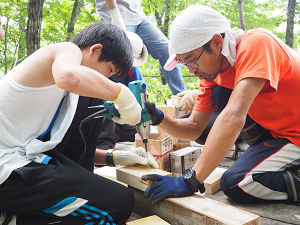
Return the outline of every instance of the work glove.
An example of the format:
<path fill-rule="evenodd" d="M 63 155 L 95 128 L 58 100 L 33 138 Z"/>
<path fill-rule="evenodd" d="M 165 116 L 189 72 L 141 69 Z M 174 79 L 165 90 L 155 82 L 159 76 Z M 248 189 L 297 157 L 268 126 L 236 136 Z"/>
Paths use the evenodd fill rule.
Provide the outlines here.
<path fill-rule="evenodd" d="M 164 113 L 156 107 L 155 103 L 148 101 L 145 104 L 145 105 L 148 110 L 151 117 L 151 121 L 153 122 L 150 124 L 155 126 L 160 124 L 164 118 Z"/>
<path fill-rule="evenodd" d="M 155 160 L 153 156 L 148 151 L 147 154 L 145 150 L 143 147 L 139 147 L 132 150 L 117 150 L 113 151 L 113 160 L 115 165 L 128 166 L 132 166 L 138 164 L 145 165 L 149 165 L 154 168 L 159 168 L 158 164 Z"/>
<path fill-rule="evenodd" d="M 113 101 L 111 101 L 117 105 L 117 110 L 119 111 L 120 117 L 115 116 L 111 119 L 115 122 L 119 124 L 125 124 L 134 125 L 138 124 L 141 120 L 141 112 L 142 110 L 140 105 L 137 101 L 135 97 L 128 87 L 120 83 L 121 87 L 121 89 L 119 93 L 117 98 Z"/>
<path fill-rule="evenodd" d="M 195 100 L 198 94 L 198 90 L 186 90 L 188 91 L 184 91 L 177 94 L 177 97 L 182 97 L 181 100 L 176 107 L 177 108 L 180 110 L 185 111 L 191 111 L 193 108 L 195 104 Z"/>
<path fill-rule="evenodd" d="M 120 12 L 119 8 L 113 8 L 109 10 L 109 13 L 111 17 L 111 24 L 116 26 L 123 30 L 124 31 L 126 31 L 126 27 Z"/>
<path fill-rule="evenodd" d="M 148 175 L 144 175 L 140 178 L 143 180 L 147 180 L 158 181 L 158 182 L 153 184 L 146 189 L 144 194 L 149 200 L 152 204 L 155 204 L 161 201 L 166 198 L 173 197 L 180 197 L 192 195 L 199 190 L 196 189 L 192 186 L 184 181 L 183 177 L 177 177 L 163 176 L 155 174 L 150 174 Z"/>

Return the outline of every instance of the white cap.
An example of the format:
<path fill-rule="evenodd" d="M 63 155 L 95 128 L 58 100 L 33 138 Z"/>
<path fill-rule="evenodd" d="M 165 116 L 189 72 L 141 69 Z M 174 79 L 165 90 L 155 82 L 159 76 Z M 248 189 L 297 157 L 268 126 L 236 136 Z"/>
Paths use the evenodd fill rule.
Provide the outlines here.
<path fill-rule="evenodd" d="M 133 66 L 142 66 L 146 61 L 148 56 L 148 52 L 146 47 L 143 43 L 142 39 L 135 33 L 127 31 L 126 32 L 127 36 L 131 44 L 133 53 L 134 60 L 133 61 Z"/>
<path fill-rule="evenodd" d="M 235 65 L 236 53 L 236 44 L 240 42 L 241 37 L 244 33 L 244 31 L 240 29 L 241 30 L 235 31 L 231 30 L 228 20 L 219 12 L 215 10 L 210 7 L 203 5 L 194 5 L 187 8 L 180 13 L 175 19 L 171 26 L 170 33 L 170 47 L 174 52 L 170 57 L 166 64 L 164 68 L 169 70 L 173 69 L 177 65 L 173 63 L 176 62 L 176 54 L 183 54 L 198 48 L 210 41 L 215 34 L 226 33 L 223 41 L 223 48 L 221 53 L 228 59 L 231 65 Z"/>

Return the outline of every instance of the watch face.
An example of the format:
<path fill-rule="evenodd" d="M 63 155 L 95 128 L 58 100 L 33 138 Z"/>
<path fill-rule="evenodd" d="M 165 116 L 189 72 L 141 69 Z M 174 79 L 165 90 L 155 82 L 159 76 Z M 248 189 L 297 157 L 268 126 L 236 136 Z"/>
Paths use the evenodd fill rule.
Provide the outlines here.
<path fill-rule="evenodd" d="M 193 176 L 194 172 L 195 171 L 191 168 L 187 169 L 184 173 L 184 177 L 183 175 L 184 179 L 189 179 Z"/>

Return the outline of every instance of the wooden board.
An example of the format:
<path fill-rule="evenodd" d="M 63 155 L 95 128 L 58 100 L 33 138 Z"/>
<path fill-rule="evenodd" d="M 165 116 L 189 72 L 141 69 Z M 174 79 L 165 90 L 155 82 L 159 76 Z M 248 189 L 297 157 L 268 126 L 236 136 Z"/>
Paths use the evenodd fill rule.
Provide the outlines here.
<path fill-rule="evenodd" d="M 152 216 L 150 216 L 136 220 L 126 223 L 128 225 L 171 225 L 159 217 L 155 215 Z"/>
<path fill-rule="evenodd" d="M 204 184 L 206 189 L 205 193 L 208 194 L 212 195 L 220 189 L 220 181 L 221 177 L 226 170 L 225 168 L 220 168 L 218 167 L 205 179 Z"/>
<path fill-rule="evenodd" d="M 134 167 L 121 167 L 117 168 L 115 173 L 116 177 L 116 180 L 120 182 L 125 183 L 142 191 L 144 191 L 154 182 L 148 181 L 144 181 L 140 179 L 142 175 L 151 174 L 157 174 L 165 176 L 170 176 L 172 175 L 168 172 L 158 169 L 149 168 L 146 166 L 138 166 Z M 213 194 L 219 190 L 220 188 L 220 179 L 222 175 L 225 171 L 227 169 L 223 168 L 216 168 L 204 182 L 204 183 L 206 190 L 205 194 Z M 112 170 L 111 167 L 110 170 Z M 99 174 L 99 169 L 98 172 Z"/>
<path fill-rule="evenodd" d="M 142 175 L 155 173 L 161 175 L 170 175 L 170 173 L 162 170 L 150 168 L 143 166 L 136 167 L 125 167 L 117 168 L 96 169 L 95 172 L 101 175 L 105 169 L 106 174 L 109 170 L 111 174 L 105 176 L 113 178 L 114 174 L 113 169 L 116 169 L 117 180 L 128 184 L 130 188 L 133 192 L 135 197 L 134 211 L 143 216 L 147 216 L 155 214 L 157 215 L 172 225 L 188 225 L 201 224 L 205 225 L 209 224 L 254 225 L 259 224 L 260 220 L 260 217 L 256 215 L 223 203 L 207 198 L 202 195 L 194 195 L 186 197 L 166 199 L 159 204 L 155 205 L 151 205 L 144 195 L 143 191 L 151 184 L 141 180 L 140 178 Z"/>
<path fill-rule="evenodd" d="M 144 191 L 154 182 L 147 180 L 149 181 L 145 181 L 141 179 L 142 176 L 148 174 L 156 174 L 164 176 L 171 176 L 171 173 L 158 169 L 150 168 L 146 166 L 142 166 L 128 167 L 123 167 L 117 168 L 116 172 L 116 176 L 117 180 L 127 184 L 132 187 L 136 188 L 142 191 Z"/>
<path fill-rule="evenodd" d="M 166 199 L 159 204 L 151 205 L 144 195 L 142 191 L 129 187 L 133 191 L 134 195 L 135 201 L 134 211 L 140 215 L 149 215 L 149 213 L 157 215 L 169 223 L 173 225 L 205 225 L 209 224 L 218 225 L 222 224 L 239 225 L 256 225 L 260 224 L 260 217 L 254 214 L 248 212 L 226 204 L 207 198 L 203 196 L 195 195 L 186 197 L 176 198 L 172 198 Z"/>

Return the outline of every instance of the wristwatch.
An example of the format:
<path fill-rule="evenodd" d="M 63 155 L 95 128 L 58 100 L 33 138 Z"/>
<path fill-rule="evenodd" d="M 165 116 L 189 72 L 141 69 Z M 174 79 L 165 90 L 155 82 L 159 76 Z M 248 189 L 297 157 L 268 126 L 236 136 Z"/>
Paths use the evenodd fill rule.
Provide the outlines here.
<path fill-rule="evenodd" d="M 205 192 L 205 188 L 204 183 L 200 183 L 197 179 L 196 177 L 196 173 L 194 169 L 192 168 L 190 168 L 186 170 L 185 171 L 183 174 L 183 178 L 185 182 L 191 185 L 195 188 L 201 192 L 199 193 L 203 193 Z"/>

